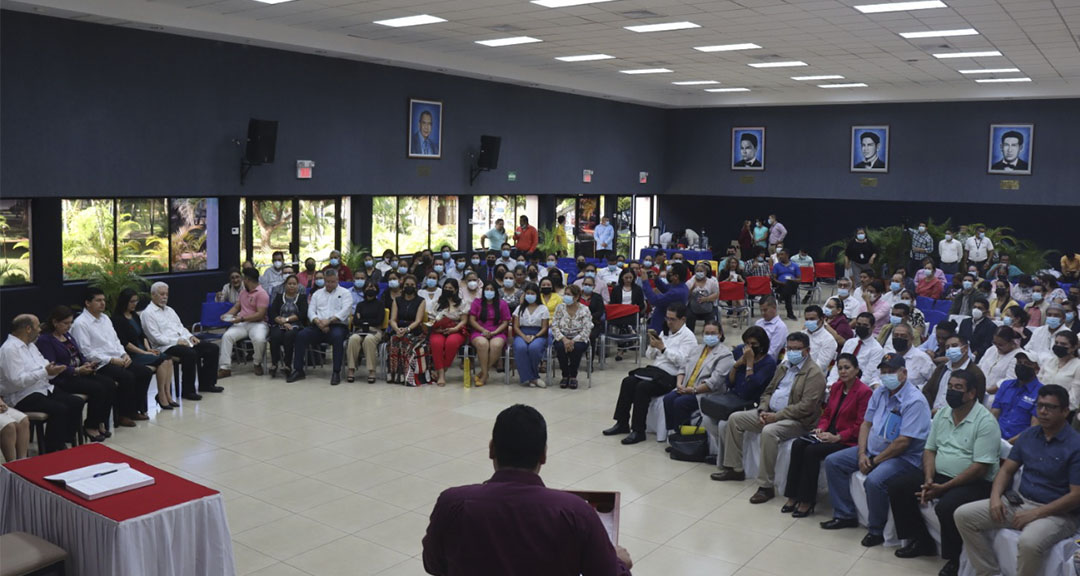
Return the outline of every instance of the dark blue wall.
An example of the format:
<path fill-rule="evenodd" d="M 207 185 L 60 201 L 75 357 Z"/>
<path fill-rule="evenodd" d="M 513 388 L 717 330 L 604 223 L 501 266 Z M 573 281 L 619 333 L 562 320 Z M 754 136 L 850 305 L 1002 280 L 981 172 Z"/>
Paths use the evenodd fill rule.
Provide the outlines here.
<path fill-rule="evenodd" d="M 668 176 L 665 193 L 752 197 L 837 198 L 855 200 L 901 200 L 915 202 L 966 202 L 984 204 L 1051 205 L 1080 206 L 1080 154 L 1074 142 L 1080 131 L 1080 100 L 1049 100 L 712 109 L 670 111 L 666 168 Z M 990 175 L 986 174 L 990 123 L 1035 123 L 1032 176 Z M 890 125 L 889 174 L 849 173 L 851 125 Z M 766 126 L 766 169 L 761 172 L 730 171 L 732 126 Z M 1000 190 L 1002 179 L 1019 179 L 1020 190 Z M 877 177 L 877 188 L 861 187 L 862 177 Z M 753 183 L 742 183 L 741 176 L 753 175 Z"/>

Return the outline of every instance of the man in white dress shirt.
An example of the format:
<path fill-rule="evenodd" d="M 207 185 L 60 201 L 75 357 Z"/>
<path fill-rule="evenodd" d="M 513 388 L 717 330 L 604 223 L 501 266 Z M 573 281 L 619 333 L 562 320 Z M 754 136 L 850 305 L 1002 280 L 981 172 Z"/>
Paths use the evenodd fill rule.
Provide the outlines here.
<path fill-rule="evenodd" d="M 285 260 L 284 253 L 280 251 L 275 251 L 272 255 L 272 266 L 267 268 L 259 279 L 259 283 L 268 295 L 273 293 L 277 288 L 283 284 L 287 275 L 284 271 L 285 265 Z"/>
<path fill-rule="evenodd" d="M 696 337 L 686 326 L 686 305 L 676 302 L 668 306 L 665 317 L 666 328 L 663 334 L 650 333 L 646 357 L 653 361 L 652 365 L 634 370 L 622 381 L 614 415 L 616 425 L 602 432 L 606 436 L 630 433 L 622 441 L 623 445 L 635 444 L 645 440 L 646 417 L 650 403 L 654 397 L 665 395 L 676 387 L 676 376 L 681 370 L 689 355 L 698 345 Z"/>
<path fill-rule="evenodd" d="M 994 246 L 992 242 L 986 235 L 986 228 L 983 226 L 979 226 L 976 231 L 976 235 L 966 239 L 965 244 L 965 249 L 967 253 L 968 267 L 974 266 L 978 269 L 979 277 L 983 277 L 987 271 L 994 254 Z"/>
<path fill-rule="evenodd" d="M 929 379 L 935 369 L 935 365 L 927 353 L 912 345 L 914 341 L 914 330 L 909 323 L 904 322 L 893 327 L 889 344 L 885 349 L 886 354 L 894 352 L 903 356 L 908 373 L 907 382 L 921 390 Z"/>
<path fill-rule="evenodd" d="M 945 234 L 944 239 L 939 242 L 938 247 L 940 262 L 939 262 L 941 270 L 946 274 L 955 274 L 958 272 L 960 263 L 963 256 L 964 247 L 962 242 L 955 238 L 951 230 L 947 230 Z"/>
<path fill-rule="evenodd" d="M 1065 309 L 1058 304 L 1051 304 L 1046 307 L 1044 324 L 1034 329 L 1031 337 L 1025 349 L 1048 359 L 1053 359 L 1052 350 L 1056 333 L 1063 331 L 1068 331 L 1069 327 L 1065 321 Z"/>
<path fill-rule="evenodd" d="M 202 396 L 196 390 L 196 374 L 198 379 L 199 392 L 222 392 L 223 388 L 217 385 L 217 375 L 219 355 L 218 345 L 202 341 L 187 330 L 174 310 L 168 306 L 169 286 L 163 282 L 155 282 L 150 289 L 151 302 L 140 315 L 143 328 L 150 343 L 157 349 L 176 359 L 181 367 L 181 397 L 190 400 L 201 400 Z"/>
<path fill-rule="evenodd" d="M 883 350 L 879 342 L 873 337 L 872 330 L 875 320 L 873 313 L 863 312 L 856 317 L 854 328 L 856 336 L 846 341 L 840 353 L 849 353 L 855 355 L 863 373 L 861 380 L 873 388 L 880 384 L 880 371 L 878 367 L 884 354 Z M 827 379 L 828 382 L 835 382 L 840 378 L 835 364 Z"/>
<path fill-rule="evenodd" d="M 340 382 L 340 372 L 344 355 L 343 346 L 345 339 L 348 335 L 348 323 L 353 311 L 353 299 L 348 290 L 340 286 L 336 272 L 329 268 L 324 274 L 325 282 L 324 288 L 313 293 L 308 306 L 308 316 L 310 324 L 298 333 L 294 347 L 293 368 L 286 381 L 291 383 L 305 378 L 304 363 L 308 347 L 313 344 L 328 343 L 332 346 L 333 362 L 333 370 L 330 383 L 337 386 Z"/>
<path fill-rule="evenodd" d="M 804 308 L 804 332 L 809 336 L 810 342 L 809 353 L 812 360 L 821 370 L 822 374 L 828 374 L 832 364 L 837 356 L 837 346 L 836 339 L 824 327 L 824 317 L 822 309 L 816 305 L 811 305 Z"/>
<path fill-rule="evenodd" d="M 837 296 L 842 302 L 845 316 L 853 322 L 863 301 L 852 292 L 852 280 L 846 277 L 842 277 L 837 280 Z"/>
<path fill-rule="evenodd" d="M 74 443 L 74 435 L 81 425 L 84 401 L 80 398 L 55 389 L 49 380 L 65 371 L 65 366 L 52 363 L 44 358 L 34 343 L 41 332 L 40 321 L 35 315 L 23 314 L 14 318 L 8 337 L 0 349 L 0 395 L 6 404 L 24 412 L 45 412 L 48 416 L 45 434 L 45 449 L 50 452 L 64 449 L 67 442 Z"/>
<path fill-rule="evenodd" d="M 105 315 L 106 299 L 103 291 L 96 287 L 88 287 L 85 293 L 83 311 L 74 321 L 70 330 L 86 359 L 99 365 L 98 373 L 116 382 L 117 419 L 146 420 L 147 391 L 155 371 L 147 366 L 134 364 L 131 357 L 127 354 L 116 333 L 110 318 Z"/>
<path fill-rule="evenodd" d="M 785 346 L 788 333 L 788 329 L 783 320 L 779 317 L 776 298 L 769 296 L 765 296 L 761 301 L 759 305 L 762 315 L 754 324 L 765 330 L 769 338 L 770 346 L 769 354 L 775 359 L 779 361 L 779 353 Z"/>

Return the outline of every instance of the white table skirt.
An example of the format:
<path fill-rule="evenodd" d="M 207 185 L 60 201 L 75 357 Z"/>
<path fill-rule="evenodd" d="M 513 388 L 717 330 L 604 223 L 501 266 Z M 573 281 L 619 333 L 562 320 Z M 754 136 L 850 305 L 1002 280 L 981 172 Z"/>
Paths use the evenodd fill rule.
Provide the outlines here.
<path fill-rule="evenodd" d="M 72 576 L 196 576 L 211 575 L 236 576 L 233 550 L 222 497 L 219 493 L 121 522 L 103 516 L 41 488 L 0 466 L 0 533 L 23 531 L 42 538 L 66 550 L 69 555 L 67 575 Z"/>

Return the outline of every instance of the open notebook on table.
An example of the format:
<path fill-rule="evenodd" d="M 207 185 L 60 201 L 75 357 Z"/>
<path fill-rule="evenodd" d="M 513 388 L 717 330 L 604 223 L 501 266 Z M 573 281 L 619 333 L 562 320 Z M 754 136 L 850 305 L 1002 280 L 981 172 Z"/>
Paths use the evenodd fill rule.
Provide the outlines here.
<path fill-rule="evenodd" d="M 92 500 L 155 484 L 155 478 L 131 468 L 127 463 L 112 463 L 106 462 L 76 469 L 62 473 L 44 477 L 45 480 L 64 486 L 68 490 L 88 500 Z"/>

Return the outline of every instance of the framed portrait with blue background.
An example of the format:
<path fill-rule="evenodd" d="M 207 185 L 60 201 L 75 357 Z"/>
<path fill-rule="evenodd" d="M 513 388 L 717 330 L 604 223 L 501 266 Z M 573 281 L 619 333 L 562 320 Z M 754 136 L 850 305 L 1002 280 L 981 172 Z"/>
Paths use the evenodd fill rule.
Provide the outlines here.
<path fill-rule="evenodd" d="M 732 127 L 732 170 L 764 170 L 765 164 L 765 127 Z"/>
<path fill-rule="evenodd" d="M 441 158 L 442 114 L 443 102 L 414 99 L 410 99 L 409 114 L 409 139 L 408 158 Z"/>
<path fill-rule="evenodd" d="M 988 160 L 988 170 L 990 174 L 1029 175 L 1032 173 L 1034 124 L 991 124 Z"/>
<path fill-rule="evenodd" d="M 884 125 L 880 126 L 851 126 L 851 143 L 850 172 L 860 172 L 887 173 L 889 162 L 889 126 Z"/>

